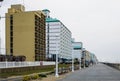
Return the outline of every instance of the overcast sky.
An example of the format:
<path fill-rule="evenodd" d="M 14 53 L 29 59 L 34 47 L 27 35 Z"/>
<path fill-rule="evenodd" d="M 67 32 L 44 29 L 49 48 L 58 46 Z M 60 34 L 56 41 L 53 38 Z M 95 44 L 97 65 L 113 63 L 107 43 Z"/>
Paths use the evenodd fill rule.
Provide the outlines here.
<path fill-rule="evenodd" d="M 72 37 L 77 41 L 83 42 L 84 48 L 85 48 L 89 51 L 95 54 L 100 61 L 115 62 L 120 62 L 120 0 L 4 0 L 3 4 L 2 2 L 2 6 L 0 9 L 0 15 L 4 16 L 5 12 L 7 12 L 7 8 L 9 8 L 11 4 L 24 4 L 26 8 L 27 11 L 32 10 L 39 10 L 48 9 L 52 12 L 50 13 L 51 17 L 59 19 L 72 33 Z M 1 32 L 2 40 L 2 48 L 4 48 L 4 41 L 3 41 L 5 37 L 4 36 L 4 19 L 3 19 L 1 20 L 0 21 Z"/>

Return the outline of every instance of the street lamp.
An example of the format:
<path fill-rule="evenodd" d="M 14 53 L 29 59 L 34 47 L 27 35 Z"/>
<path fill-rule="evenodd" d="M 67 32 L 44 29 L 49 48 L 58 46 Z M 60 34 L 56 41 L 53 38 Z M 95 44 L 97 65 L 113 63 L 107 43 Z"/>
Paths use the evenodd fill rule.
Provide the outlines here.
<path fill-rule="evenodd" d="M 85 68 L 85 56 L 86 58 L 85 53 L 85 48 L 82 48 L 82 55 L 83 61 L 82 59 L 83 63 L 83 68 Z"/>
<path fill-rule="evenodd" d="M 57 38 L 59 36 L 55 36 L 56 40 L 56 66 L 55 77 L 59 77 L 58 70 L 58 49 L 57 51 L 58 47 Z"/>
<path fill-rule="evenodd" d="M 0 37 L 0 54 L 2 54 L 1 49 L 1 35 Z M 1 34 L 1 31 L 0 33 Z"/>
<path fill-rule="evenodd" d="M 2 47 L 2 36 L 1 27 L 0 30 L 0 54 L 2 54 L 2 49 L 5 49 L 3 48 Z M 5 16 L 6 17 L 2 16 L 0 16 L 0 20 L 4 18 L 5 19 L 6 18 L 10 18 Z M 3 0 L 0 0 L 1 3 Z"/>
<path fill-rule="evenodd" d="M 56 54 L 56 69 L 55 76 L 58 77 L 59 77 L 58 70 L 58 54 Z"/>
<path fill-rule="evenodd" d="M 81 48 L 80 53 L 79 64 L 79 69 L 81 69 L 81 58 L 82 54 L 82 50 Z"/>
<path fill-rule="evenodd" d="M 73 51 L 72 54 L 72 72 L 74 72 L 74 62 Z"/>

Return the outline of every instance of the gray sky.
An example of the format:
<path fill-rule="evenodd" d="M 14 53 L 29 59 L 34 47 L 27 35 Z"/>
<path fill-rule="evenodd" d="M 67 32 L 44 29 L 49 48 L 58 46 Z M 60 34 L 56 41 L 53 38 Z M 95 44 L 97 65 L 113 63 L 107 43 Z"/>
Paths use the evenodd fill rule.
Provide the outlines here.
<path fill-rule="evenodd" d="M 85 48 L 89 51 L 94 53 L 100 61 L 115 62 L 120 62 L 120 21 L 120 0 L 24 0 L 24 3 L 27 11 L 30 10 L 39 10 L 48 9 L 51 11 L 50 15 L 55 18 L 57 18 L 63 22 L 66 27 L 72 32 L 72 37 L 75 38 L 76 41 L 80 41 L 83 42 Z M 0 15 L 4 15 L 4 14 L 7 10 L 8 6 L 9 8 L 11 4 L 23 4 L 23 0 L 4 0 L 4 1 L 1 8 L 0 9 Z M 2 44 L 3 43 L 4 37 L 4 29 L 3 23 L 4 19 L 3 19 L 1 21 L 0 19 L 1 34 L 3 39 L 2 40 Z M 4 47 L 4 44 L 1 45 Z"/>

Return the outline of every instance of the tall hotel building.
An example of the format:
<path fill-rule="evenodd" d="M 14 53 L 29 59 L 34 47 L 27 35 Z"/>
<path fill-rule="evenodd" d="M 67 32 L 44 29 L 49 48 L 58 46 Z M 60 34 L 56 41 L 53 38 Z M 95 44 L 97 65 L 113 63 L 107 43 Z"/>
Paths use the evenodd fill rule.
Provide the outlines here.
<path fill-rule="evenodd" d="M 55 61 L 55 54 L 58 54 L 59 58 L 64 58 L 68 59 L 71 58 L 72 51 L 71 36 L 71 32 L 60 20 L 52 18 L 49 16 L 50 11 L 46 9 L 42 11 L 46 14 L 46 58 L 49 59 L 54 59 Z"/>
<path fill-rule="evenodd" d="M 45 48 L 46 50 L 45 39 L 46 41 L 45 36 L 45 16 L 43 12 L 41 11 L 25 11 L 25 9 L 23 5 L 19 5 L 20 4 L 16 5 L 11 5 L 11 8 L 8 9 L 8 13 L 6 13 L 6 49 L 7 55 L 11 55 L 18 56 L 22 55 L 26 56 L 26 61 L 36 61 L 45 60 L 46 51 Z"/>

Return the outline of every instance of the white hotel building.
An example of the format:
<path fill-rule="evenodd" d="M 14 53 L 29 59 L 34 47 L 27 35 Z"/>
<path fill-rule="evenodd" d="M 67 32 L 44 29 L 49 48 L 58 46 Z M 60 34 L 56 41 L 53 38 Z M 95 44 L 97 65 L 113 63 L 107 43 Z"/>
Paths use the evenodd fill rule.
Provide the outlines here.
<path fill-rule="evenodd" d="M 50 11 L 46 9 L 42 11 L 46 14 L 46 58 L 49 59 L 55 59 L 55 55 L 58 54 L 59 58 L 63 58 L 70 59 L 72 56 L 72 49 L 71 36 L 71 32 L 60 20 L 52 18 L 49 16 Z"/>
<path fill-rule="evenodd" d="M 75 42 L 73 39 L 72 44 L 72 48 L 73 46 L 72 52 L 73 58 L 77 58 L 77 59 L 81 60 L 82 52 L 83 45 L 82 42 Z"/>

